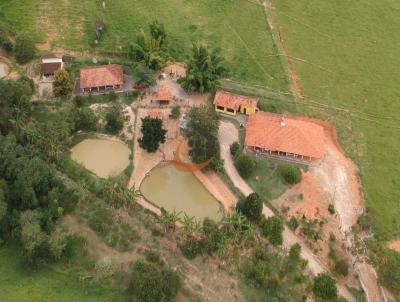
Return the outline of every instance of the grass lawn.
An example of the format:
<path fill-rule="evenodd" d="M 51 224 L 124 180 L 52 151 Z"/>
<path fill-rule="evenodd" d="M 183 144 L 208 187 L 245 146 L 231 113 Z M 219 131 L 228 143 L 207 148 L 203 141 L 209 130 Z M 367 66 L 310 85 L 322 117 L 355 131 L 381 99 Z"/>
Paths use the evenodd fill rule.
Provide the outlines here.
<path fill-rule="evenodd" d="M 1 296 L 0 300 L 3 302 L 27 302 L 33 301 L 44 302 L 48 301 L 67 302 L 73 301 L 88 302 L 107 302 L 130 301 L 129 297 L 115 290 L 106 289 L 98 285 L 89 286 L 89 281 L 79 281 L 79 277 L 75 272 L 70 272 L 59 266 L 51 269 L 42 269 L 36 272 L 25 269 L 20 262 L 21 258 L 16 247 L 7 246 L 0 247 L 0 288 Z"/>
<path fill-rule="evenodd" d="M 86 50 L 89 46 L 89 37 L 93 36 L 95 20 L 102 19 L 105 23 L 105 31 L 103 37 L 98 46 L 99 48 L 112 51 L 119 49 L 134 38 L 136 32 L 142 29 L 147 30 L 147 24 L 154 20 L 158 20 L 164 24 L 168 33 L 169 47 L 171 55 L 177 59 L 183 59 L 190 51 L 191 45 L 195 42 L 203 42 L 213 47 L 219 47 L 227 61 L 232 72 L 232 79 L 259 84 L 279 90 L 287 90 L 287 82 L 275 47 L 261 6 L 254 2 L 245 0 L 227 1 L 205 0 L 194 1 L 180 0 L 170 0 L 166 4 L 165 0 L 118 0 L 106 1 L 106 9 L 101 8 L 101 1 L 81 0 L 24 0 L 16 1 L 0 0 L 0 25 L 16 32 L 26 31 L 30 34 L 39 42 L 48 42 L 55 46 L 67 49 Z"/>
<path fill-rule="evenodd" d="M 295 60 L 294 64 L 299 74 L 306 103 L 314 100 L 326 105 L 353 110 L 352 115 L 332 108 L 328 110 L 309 106 L 301 106 L 300 111 L 323 118 L 331 118 L 338 127 L 341 144 L 360 167 L 366 197 L 367 207 L 372 217 L 376 233 L 380 239 L 386 240 L 400 235 L 400 192 L 399 188 L 400 182 L 399 150 L 400 146 L 400 120 L 398 116 L 400 112 L 400 92 L 398 82 L 400 75 L 400 41 L 398 37 L 400 2 L 393 0 L 374 1 L 370 0 L 360 1 L 272 0 L 276 10 L 277 20 L 284 35 L 289 54 L 305 61 Z"/>

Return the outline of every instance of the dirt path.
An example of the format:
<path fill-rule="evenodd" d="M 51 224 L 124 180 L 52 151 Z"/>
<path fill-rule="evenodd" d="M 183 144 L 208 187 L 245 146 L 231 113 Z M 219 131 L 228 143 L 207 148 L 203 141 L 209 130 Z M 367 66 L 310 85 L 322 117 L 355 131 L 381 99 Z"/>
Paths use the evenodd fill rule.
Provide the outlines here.
<path fill-rule="evenodd" d="M 242 191 L 243 194 L 247 195 L 254 192 L 240 176 L 235 169 L 229 149 L 230 144 L 238 140 L 238 130 L 232 123 L 226 122 L 221 122 L 219 130 L 219 137 L 221 148 L 221 156 L 225 162 L 226 172 L 238 189 Z M 313 275 L 318 275 L 318 274 L 328 270 L 318 259 L 316 255 L 310 250 L 304 241 L 293 233 L 286 225 L 283 234 L 285 248 L 290 248 L 293 244 L 298 243 L 302 247 L 301 252 L 301 256 L 308 261 L 308 266 Z M 355 301 L 353 297 L 343 285 L 338 284 L 339 293 L 349 301 Z M 264 205 L 263 213 L 266 217 L 273 216 L 273 212 Z"/>

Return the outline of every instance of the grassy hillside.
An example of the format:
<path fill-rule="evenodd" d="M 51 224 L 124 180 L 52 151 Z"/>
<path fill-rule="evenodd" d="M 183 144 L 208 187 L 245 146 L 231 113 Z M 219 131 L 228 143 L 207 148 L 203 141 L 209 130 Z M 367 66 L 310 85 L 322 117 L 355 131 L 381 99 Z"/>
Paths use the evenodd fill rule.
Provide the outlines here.
<path fill-rule="evenodd" d="M 43 269 L 37 272 L 29 271 L 22 267 L 21 258 L 16 248 L 9 246 L 4 246 L 0 248 L 0 289 L 2 302 L 26 302 L 30 301 L 51 302 L 55 301 L 64 302 L 76 301 L 87 302 L 107 302 L 130 301 L 129 297 L 123 295 L 119 292 L 105 289 L 97 285 L 89 286 L 87 281 L 79 281 L 78 277 L 76 274 L 62 270 L 57 270 Z"/>
<path fill-rule="evenodd" d="M 400 182 L 399 150 L 400 144 L 400 93 L 398 86 L 400 75 L 400 41 L 398 37 L 400 2 L 393 0 L 374 1 L 370 0 L 362 1 L 272 0 L 278 16 L 277 20 L 285 37 L 287 47 L 290 55 L 306 61 L 293 61 L 300 76 L 303 93 L 308 101 L 313 100 L 332 106 L 353 110 L 352 114 L 333 109 L 310 110 L 308 106 L 303 110 L 318 116 L 329 117 L 333 116 L 334 121 L 339 127 L 339 132 L 343 146 L 360 166 L 368 207 L 372 215 L 376 231 L 381 238 L 388 239 L 400 235 L 400 192 L 399 188 Z"/>
<path fill-rule="evenodd" d="M 142 28 L 147 30 L 147 24 L 154 20 L 158 20 L 164 24 L 169 34 L 169 46 L 171 54 L 178 59 L 182 59 L 189 52 L 193 42 L 205 42 L 211 46 L 220 48 L 229 63 L 233 79 L 265 85 L 278 90 L 286 90 L 287 83 L 277 54 L 261 6 L 246 0 L 229 1 L 209 0 L 194 1 L 190 0 L 170 0 L 166 4 L 165 0 L 106 0 L 105 10 L 101 5 L 101 1 L 83 0 L 26 0 L 16 1 L 0 0 L 0 24 L 16 32 L 26 31 L 33 35 L 37 41 L 48 42 L 54 46 L 70 49 L 84 50 L 88 48 L 89 36 L 93 36 L 95 21 L 99 19 L 104 20 L 106 28 L 104 36 L 98 47 L 109 50 L 118 50 L 134 37 L 136 32 Z"/>

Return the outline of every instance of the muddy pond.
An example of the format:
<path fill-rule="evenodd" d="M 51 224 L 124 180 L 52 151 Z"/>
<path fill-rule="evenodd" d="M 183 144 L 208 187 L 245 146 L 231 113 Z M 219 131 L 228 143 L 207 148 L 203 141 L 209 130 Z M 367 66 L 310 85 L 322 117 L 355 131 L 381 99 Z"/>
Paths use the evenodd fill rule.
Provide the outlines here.
<path fill-rule="evenodd" d="M 129 164 L 130 149 L 124 142 L 111 138 L 88 138 L 74 146 L 71 150 L 71 158 L 75 161 L 84 166 L 84 167 L 98 176 L 105 178 L 119 175 Z"/>
<path fill-rule="evenodd" d="M 186 172 L 178 170 L 171 164 L 165 166 L 154 168 L 143 181 L 140 187 L 140 190 L 144 197 L 152 203 L 169 211 L 186 212 L 189 216 L 193 216 L 198 220 L 203 220 L 206 216 L 216 221 L 221 220 L 223 215 L 221 207 L 219 203 L 204 187 L 191 172 Z"/>

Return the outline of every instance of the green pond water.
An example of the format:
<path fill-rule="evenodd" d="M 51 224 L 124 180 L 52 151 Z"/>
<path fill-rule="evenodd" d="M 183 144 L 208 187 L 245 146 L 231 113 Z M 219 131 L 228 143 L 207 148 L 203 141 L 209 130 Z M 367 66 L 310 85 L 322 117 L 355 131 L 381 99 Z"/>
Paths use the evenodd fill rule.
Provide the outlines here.
<path fill-rule="evenodd" d="M 168 165 L 153 169 L 148 176 L 143 181 L 140 188 L 141 192 L 145 198 L 154 204 L 165 209 L 170 212 L 174 210 L 178 212 L 182 211 L 186 213 L 190 216 L 194 216 L 198 220 L 202 220 L 207 217 L 217 221 L 222 219 L 223 214 L 219 203 L 204 187 L 191 172 L 186 172 L 178 170 L 172 165 Z"/>
<path fill-rule="evenodd" d="M 75 161 L 83 165 L 87 169 L 99 176 L 105 178 L 119 175 L 129 165 L 129 160 L 130 150 L 126 144 L 118 140 L 109 138 L 90 138 L 82 141 L 71 149 L 71 158 Z"/>

